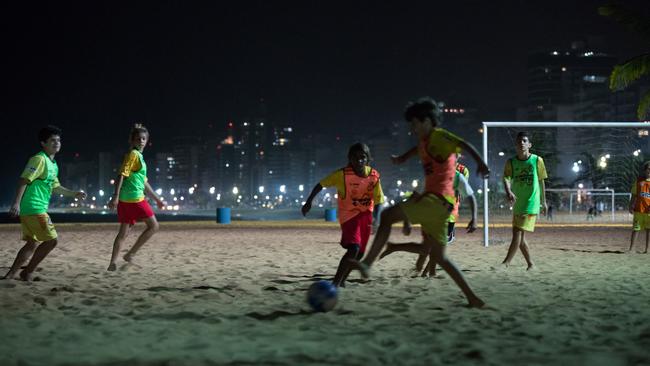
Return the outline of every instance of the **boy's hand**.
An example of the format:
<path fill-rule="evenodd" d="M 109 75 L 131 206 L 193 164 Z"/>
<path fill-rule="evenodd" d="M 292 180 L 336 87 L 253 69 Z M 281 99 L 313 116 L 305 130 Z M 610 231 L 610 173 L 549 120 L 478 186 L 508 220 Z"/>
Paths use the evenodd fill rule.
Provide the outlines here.
<path fill-rule="evenodd" d="M 412 226 L 410 222 L 409 221 L 405 221 L 403 224 L 402 231 L 403 235 L 408 236 L 410 235 L 412 230 Z"/>
<path fill-rule="evenodd" d="M 108 205 L 109 209 L 113 210 L 114 209 L 117 207 L 118 203 L 118 197 L 115 197 L 109 201 Z"/>
<path fill-rule="evenodd" d="M 301 211 L 304 217 L 310 211 L 311 207 L 311 202 L 307 202 L 302 206 Z"/>
<path fill-rule="evenodd" d="M 20 212 L 20 206 L 19 204 L 15 204 L 11 206 L 8 212 L 11 217 L 15 217 L 19 216 Z"/>
<path fill-rule="evenodd" d="M 79 192 L 75 192 L 74 197 L 81 200 L 85 200 L 87 196 L 87 194 L 86 193 L 82 191 L 77 191 Z"/>
<path fill-rule="evenodd" d="M 467 233 L 471 233 L 475 231 L 476 231 L 477 228 L 476 221 L 473 217 L 469 223 L 468 222 L 467 229 Z"/>
<path fill-rule="evenodd" d="M 156 202 L 158 209 L 163 209 L 165 205 L 164 201 L 163 201 L 160 199 L 156 199 Z"/>
<path fill-rule="evenodd" d="M 490 171 L 488 166 L 483 164 L 479 166 L 477 170 L 477 173 L 484 178 L 488 178 L 489 176 Z"/>
<path fill-rule="evenodd" d="M 511 204 L 515 202 L 516 201 L 516 197 L 512 191 L 508 191 L 507 193 L 507 197 L 509 201 Z"/>
<path fill-rule="evenodd" d="M 546 202 L 545 202 L 541 204 L 541 214 L 544 215 L 546 214 L 548 207 Z"/>

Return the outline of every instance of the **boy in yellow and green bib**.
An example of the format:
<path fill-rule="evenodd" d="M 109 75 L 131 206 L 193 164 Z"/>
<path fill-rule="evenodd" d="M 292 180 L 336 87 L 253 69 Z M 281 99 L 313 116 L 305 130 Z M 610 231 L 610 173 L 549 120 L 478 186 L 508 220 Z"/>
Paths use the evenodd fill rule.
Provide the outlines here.
<path fill-rule="evenodd" d="M 61 148 L 61 130 L 54 126 L 47 126 L 39 131 L 38 138 L 42 148 L 40 152 L 30 158 L 20 178 L 14 202 L 8 213 L 12 216 L 20 216 L 23 240 L 27 242 L 19 251 L 15 260 L 9 271 L 3 278 L 8 279 L 13 279 L 21 267 L 29 260 L 28 264 L 20 274 L 20 278 L 27 281 L 31 280 L 33 272 L 42 261 L 58 243 L 57 239 L 58 235 L 47 212 L 52 192 L 69 197 L 74 197 L 85 200 L 86 194 L 80 191 L 73 191 L 61 186 L 58 180 L 58 166 L 54 158 Z"/>
<path fill-rule="evenodd" d="M 508 199 L 513 204 L 513 237 L 507 255 L 503 262 L 505 266 L 509 265 L 517 250 L 520 249 L 528 265 L 527 270 L 533 269 L 534 265 L 531 259 L 529 247 L 525 238 L 525 233 L 534 231 L 537 216 L 540 212 L 540 206 L 543 215 L 547 210 L 544 179 L 548 177 L 542 157 L 536 155 L 529 152 L 532 145 L 527 132 L 519 132 L 515 144 L 517 155 L 508 160 L 505 165 L 503 182 Z"/>
<path fill-rule="evenodd" d="M 144 221 L 147 227 L 140 235 L 133 246 L 123 257 L 125 261 L 132 262 L 134 256 L 139 250 L 159 229 L 159 225 L 151 207 L 145 198 L 145 193 L 156 201 L 158 208 L 162 208 L 164 203 L 153 190 L 147 180 L 147 167 L 142 153 L 147 144 L 149 137 L 149 131 L 141 124 L 135 124 L 131 131 L 129 141 L 131 150 L 126 155 L 119 172 L 119 176 L 115 184 L 115 192 L 109 204 L 110 209 L 117 208 L 118 218 L 120 225 L 118 233 L 114 241 L 112 254 L 107 271 L 113 271 L 117 269 L 116 262 L 123 243 L 135 223 L 139 221 Z"/>

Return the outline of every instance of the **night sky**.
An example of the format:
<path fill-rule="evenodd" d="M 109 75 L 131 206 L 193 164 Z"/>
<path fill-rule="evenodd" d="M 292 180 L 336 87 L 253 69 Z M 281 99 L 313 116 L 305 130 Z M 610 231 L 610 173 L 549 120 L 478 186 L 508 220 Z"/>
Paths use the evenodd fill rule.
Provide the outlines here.
<path fill-rule="evenodd" d="M 299 133 L 356 130 L 400 119 L 404 103 L 423 94 L 479 108 L 484 119 L 514 119 L 515 108 L 525 102 L 525 68 L 527 52 L 542 49 L 568 49 L 571 41 L 594 35 L 603 37 L 606 51 L 624 59 L 644 50 L 642 40 L 613 21 L 597 14 L 597 7 L 605 1 L 511 1 L 505 2 L 457 1 L 446 4 L 430 1 L 381 3 L 374 1 L 355 2 L 273 1 L 207 2 L 104 2 L 24 2 L 0 6 L 2 17 L 3 125 L 17 131 L 6 134 L 7 153 L 3 161 L 2 196 L 11 191 L 28 157 L 39 149 L 35 136 L 39 126 L 51 123 L 64 128 L 63 154 L 78 152 L 85 154 L 125 147 L 131 123 L 141 121 L 150 128 L 155 147 L 164 146 L 169 135 L 204 135 L 208 125 L 218 126 L 231 119 L 236 121 L 252 116 L 260 97 L 266 99 L 269 122 L 293 125 Z M 647 11 L 647 1 L 629 1 L 630 7 Z"/>

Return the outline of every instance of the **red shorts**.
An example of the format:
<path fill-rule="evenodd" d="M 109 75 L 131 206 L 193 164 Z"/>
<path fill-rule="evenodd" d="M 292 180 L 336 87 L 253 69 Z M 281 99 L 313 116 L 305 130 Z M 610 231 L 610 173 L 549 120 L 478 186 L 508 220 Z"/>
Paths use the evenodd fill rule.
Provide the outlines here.
<path fill-rule="evenodd" d="M 364 253 L 371 233 L 372 219 L 372 212 L 367 211 L 359 214 L 341 224 L 342 233 L 341 244 L 344 248 L 351 244 L 358 244 L 360 247 L 360 252 Z"/>
<path fill-rule="evenodd" d="M 125 223 L 133 225 L 138 221 L 154 216 L 154 213 L 151 207 L 147 201 L 143 199 L 143 201 L 133 203 L 129 202 L 125 202 L 119 201 L 117 209 L 118 219 L 119 223 Z"/>

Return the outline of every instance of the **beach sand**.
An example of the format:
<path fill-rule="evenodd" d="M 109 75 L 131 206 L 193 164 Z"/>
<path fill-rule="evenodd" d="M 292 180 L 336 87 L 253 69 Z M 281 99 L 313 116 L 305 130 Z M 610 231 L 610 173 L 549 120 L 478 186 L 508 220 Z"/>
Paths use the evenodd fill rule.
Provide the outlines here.
<path fill-rule="evenodd" d="M 365 284 L 353 273 L 347 287 L 340 291 L 337 307 L 329 313 L 313 313 L 305 301 L 306 289 L 314 280 L 331 278 L 344 251 L 338 244 L 340 232 L 336 223 L 237 223 L 221 226 L 211 223 L 162 223 L 161 229 L 136 257 L 140 266 L 119 264 L 117 272 L 105 272 L 118 225 L 94 224 L 57 225 L 60 244 L 42 264 L 35 282 L 0 281 L 0 365 L 427 365 L 443 364 L 510 365 L 650 365 L 650 254 L 627 254 L 629 227 L 541 227 L 528 238 L 537 267 L 528 272 L 520 253 L 506 270 L 499 265 L 508 248 L 503 244 L 483 248 L 479 231 L 470 235 L 459 230 L 456 242 L 449 247 L 449 255 L 463 271 L 471 286 L 489 305 L 484 309 L 469 309 L 459 289 L 441 269 L 436 278 L 411 278 L 414 254 L 396 253 L 374 264 L 370 281 Z M 20 246 L 18 225 L 0 226 L 0 270 L 7 271 Z M 391 241 L 419 240 L 419 231 L 407 239 L 395 230 Z M 143 226 L 139 224 L 125 245 L 130 248 Z"/>

